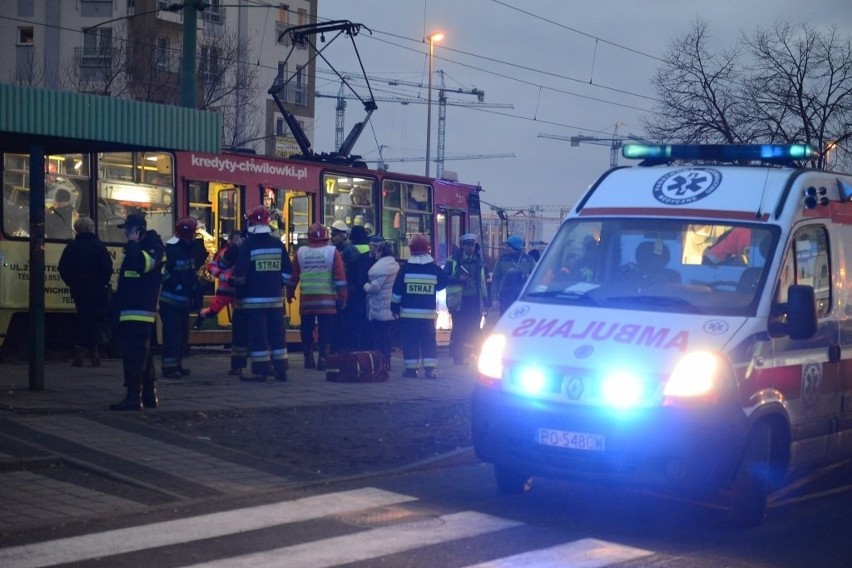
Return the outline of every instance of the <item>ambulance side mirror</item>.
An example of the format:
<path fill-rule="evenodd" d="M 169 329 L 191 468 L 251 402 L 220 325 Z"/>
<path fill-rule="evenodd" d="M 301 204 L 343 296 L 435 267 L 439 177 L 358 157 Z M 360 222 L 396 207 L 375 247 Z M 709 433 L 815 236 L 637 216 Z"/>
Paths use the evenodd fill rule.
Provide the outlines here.
<path fill-rule="evenodd" d="M 797 340 L 809 339 L 816 333 L 817 327 L 816 301 L 814 288 L 806 285 L 792 285 L 788 288 L 787 309 L 787 331 L 790 339 Z"/>

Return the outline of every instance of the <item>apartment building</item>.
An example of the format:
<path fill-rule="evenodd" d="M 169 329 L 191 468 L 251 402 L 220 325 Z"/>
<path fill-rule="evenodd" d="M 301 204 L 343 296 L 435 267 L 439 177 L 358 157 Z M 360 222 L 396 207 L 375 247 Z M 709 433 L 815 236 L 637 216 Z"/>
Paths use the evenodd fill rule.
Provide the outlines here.
<path fill-rule="evenodd" d="M 0 59 L 0 82 L 175 105 L 181 104 L 184 36 L 184 3 L 171 0 L 4 0 L 0 20 L 0 49 L 9 56 Z M 273 99 L 266 92 L 277 81 L 287 82 L 280 96 L 310 138 L 313 134 L 315 66 L 307 45 L 292 46 L 283 31 L 291 26 L 316 22 L 318 0 L 289 0 L 283 3 L 260 0 L 205 0 L 195 5 L 204 7 L 196 12 L 196 66 L 194 94 L 197 108 L 221 113 L 223 118 L 223 146 L 249 148 L 266 155 L 287 155 L 298 152 L 298 147 Z"/>

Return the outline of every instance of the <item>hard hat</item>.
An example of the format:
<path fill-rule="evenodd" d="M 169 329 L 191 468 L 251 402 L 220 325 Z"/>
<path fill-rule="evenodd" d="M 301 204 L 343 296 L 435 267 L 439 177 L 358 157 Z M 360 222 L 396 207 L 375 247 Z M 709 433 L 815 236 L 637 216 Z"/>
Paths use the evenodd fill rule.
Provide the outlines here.
<path fill-rule="evenodd" d="M 506 244 L 510 247 L 518 251 L 522 251 L 525 247 L 525 242 L 524 238 L 520 235 L 515 234 L 508 237 Z"/>
<path fill-rule="evenodd" d="M 269 226 L 271 219 L 269 210 L 262 206 L 254 208 L 246 217 L 246 219 L 250 225 L 254 226 L 261 225 Z"/>
<path fill-rule="evenodd" d="M 196 219 L 191 217 L 185 217 L 178 220 L 175 227 L 175 235 L 180 238 L 193 238 L 198 227 L 198 223 Z"/>
<path fill-rule="evenodd" d="M 331 227 L 333 232 L 340 232 L 348 234 L 350 232 L 350 228 L 348 226 L 343 220 L 337 220 L 333 222 Z"/>
<path fill-rule="evenodd" d="M 314 223 L 310 225 L 308 232 L 308 242 L 324 242 L 329 240 L 328 232 L 322 224 L 318 223 Z"/>
<path fill-rule="evenodd" d="M 429 253 L 431 249 L 430 243 L 427 237 L 423 235 L 417 234 L 410 240 L 409 247 L 412 254 L 420 254 Z"/>

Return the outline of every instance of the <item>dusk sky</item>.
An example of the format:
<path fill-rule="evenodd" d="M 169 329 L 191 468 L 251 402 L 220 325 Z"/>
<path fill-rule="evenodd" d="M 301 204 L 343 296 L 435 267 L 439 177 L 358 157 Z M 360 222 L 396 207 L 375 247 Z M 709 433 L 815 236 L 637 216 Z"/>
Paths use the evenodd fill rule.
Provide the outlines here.
<path fill-rule="evenodd" d="M 368 76 L 427 85 L 429 45 L 423 38 L 439 30 L 446 35 L 434 51 L 433 101 L 437 101 L 438 71 L 443 71 L 446 90 L 469 91 L 474 88 L 485 91 L 485 102 L 504 104 L 514 108 L 480 108 L 447 106 L 445 156 L 515 154 L 514 158 L 445 161 L 444 168 L 458 173 L 459 180 L 484 186 L 484 201 L 504 207 L 570 206 L 595 179 L 609 167 L 609 142 L 583 143 L 574 148 L 569 141 L 538 137 L 539 133 L 568 137 L 580 135 L 611 139 L 618 123 L 618 135 L 643 135 L 642 117 L 655 109 L 655 96 L 650 82 L 671 42 L 685 33 L 698 18 L 708 23 L 713 49 L 731 49 L 741 33 L 771 27 L 776 20 L 808 24 L 823 31 L 834 22 L 847 37 L 852 35 L 852 0 L 632 0 L 598 0 L 594 2 L 562 0 L 319 0 L 319 21 L 345 19 L 368 27 L 354 39 Z M 427 105 L 379 101 L 377 110 L 352 152 L 372 161 L 378 159 L 380 145 L 385 159 L 425 157 Z M 313 146 L 318 151 L 330 151 L 334 148 L 335 99 L 318 98 Z M 360 72 L 348 38 L 339 38 L 323 52 L 332 64 L 341 71 Z M 371 79 L 374 96 L 427 99 L 426 88 L 387 84 L 385 80 Z M 324 61 L 318 60 L 317 90 L 336 95 L 341 84 Z M 357 99 L 347 101 L 345 132 L 366 115 Z M 391 162 L 391 170 L 424 174 L 425 162 Z M 438 104 L 432 104 L 431 158 L 436 157 L 438 136 Z M 447 93 L 448 101 L 475 102 L 475 95 Z"/>

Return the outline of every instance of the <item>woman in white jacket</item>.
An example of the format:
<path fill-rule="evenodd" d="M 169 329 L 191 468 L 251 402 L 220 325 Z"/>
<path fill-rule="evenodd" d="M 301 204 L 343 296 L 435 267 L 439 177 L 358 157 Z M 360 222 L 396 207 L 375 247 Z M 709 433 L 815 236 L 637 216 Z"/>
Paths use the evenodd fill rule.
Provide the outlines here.
<path fill-rule="evenodd" d="M 376 261 L 368 271 L 368 281 L 364 286 L 364 290 L 367 296 L 367 317 L 369 321 L 368 327 L 373 344 L 383 356 L 385 368 L 390 371 L 390 333 L 392 324 L 395 318 L 390 308 L 394 281 L 399 270 L 399 265 L 393 255 L 391 243 L 385 241 L 379 234 L 370 238 L 370 243 L 374 257 Z"/>

